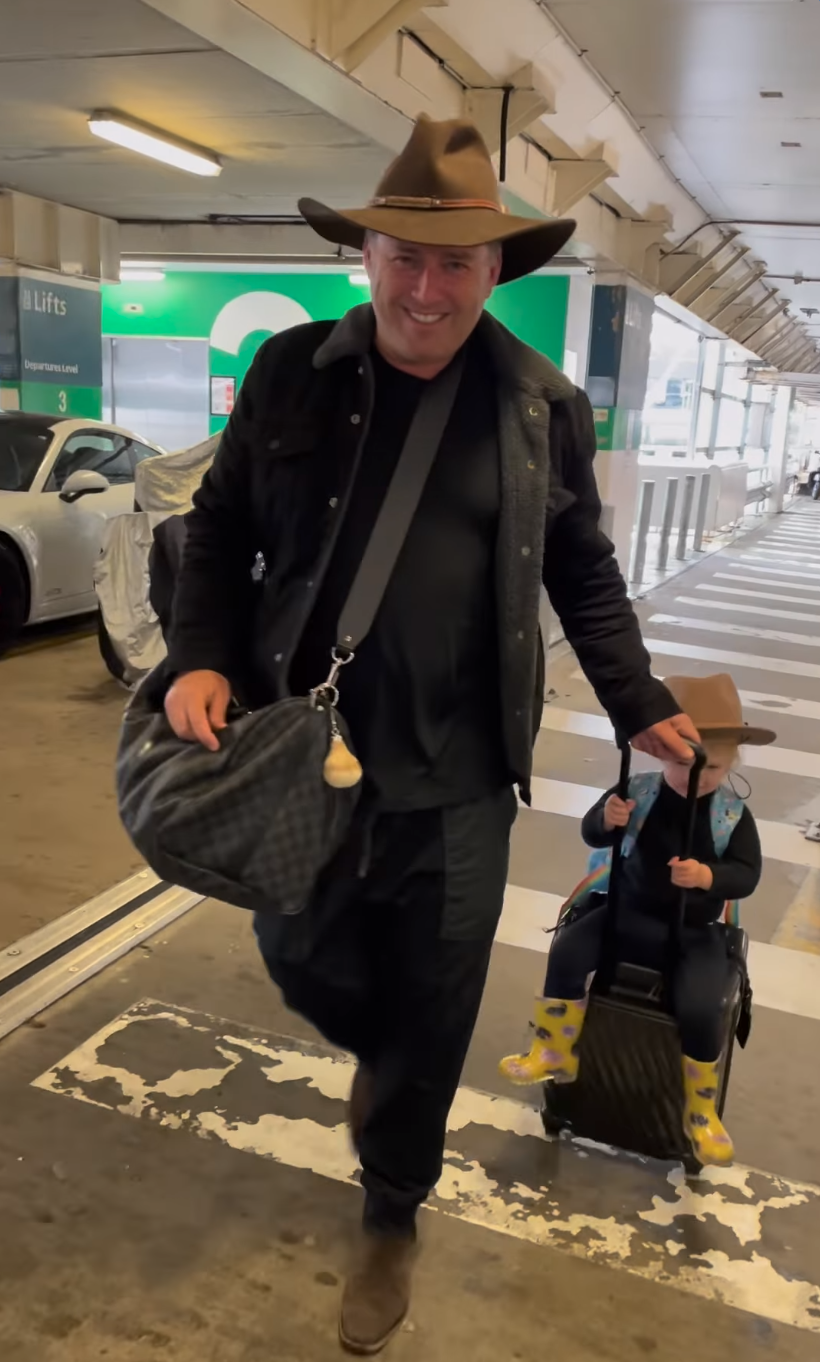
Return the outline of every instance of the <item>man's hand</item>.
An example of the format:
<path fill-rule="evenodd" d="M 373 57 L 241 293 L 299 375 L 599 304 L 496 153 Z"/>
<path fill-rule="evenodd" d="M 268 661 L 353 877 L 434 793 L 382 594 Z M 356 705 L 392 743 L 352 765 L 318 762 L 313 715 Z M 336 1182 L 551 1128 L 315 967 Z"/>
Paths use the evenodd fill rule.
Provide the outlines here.
<path fill-rule="evenodd" d="M 687 715 L 682 713 L 652 726 L 632 739 L 631 744 L 634 749 L 662 761 L 692 762 L 693 756 L 690 744 L 701 742 L 697 729 Z"/>
<path fill-rule="evenodd" d="M 198 742 L 207 749 L 214 752 L 219 750 L 218 732 L 227 726 L 226 714 L 231 697 L 231 685 L 225 677 L 216 672 L 201 670 L 188 673 L 180 677 L 170 689 L 165 699 L 165 712 L 172 729 L 180 739 L 190 742 Z"/>
<path fill-rule="evenodd" d="M 690 889 L 711 890 L 713 883 L 713 875 L 709 866 L 693 859 L 681 861 L 679 857 L 674 857 L 669 863 L 672 872 L 671 877 L 673 885 L 680 888 Z"/>

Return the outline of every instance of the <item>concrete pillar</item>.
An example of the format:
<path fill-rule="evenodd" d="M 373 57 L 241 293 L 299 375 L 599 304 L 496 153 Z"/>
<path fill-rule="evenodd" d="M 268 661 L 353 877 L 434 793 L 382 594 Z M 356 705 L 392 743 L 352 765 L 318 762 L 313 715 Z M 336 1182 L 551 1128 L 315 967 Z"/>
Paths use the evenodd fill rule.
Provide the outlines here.
<path fill-rule="evenodd" d="M 795 399 L 795 389 L 780 386 L 776 389 L 771 431 L 771 439 L 769 455 L 769 466 L 771 471 L 773 486 L 773 509 L 776 514 L 783 513 L 785 496 L 788 450 L 788 433 L 791 415 Z"/>
<path fill-rule="evenodd" d="M 10 191 L 0 190 L 0 321 L 0 409 L 37 411 L 69 417 L 100 417 L 102 407 L 101 281 L 119 278 L 118 224 L 82 211 Z"/>
<path fill-rule="evenodd" d="M 102 413 L 102 371 L 101 296 L 99 284 L 88 280 L 69 279 L 56 273 L 15 269 L 0 278 L 0 409 L 33 411 L 55 416 L 100 418 Z"/>
<path fill-rule="evenodd" d="M 594 287 L 593 276 L 585 273 L 570 275 L 567 310 L 563 369 L 568 378 L 580 386 L 584 385 L 588 369 L 591 334 Z"/>
<path fill-rule="evenodd" d="M 647 388 L 654 300 L 633 284 L 618 280 L 596 283 L 594 290 L 587 390 L 594 409 L 599 452 L 595 463 L 600 494 L 605 506 L 611 507 L 612 536 L 620 566 L 625 575 L 628 571 L 639 489 L 638 455 L 640 447 L 642 417 Z"/>

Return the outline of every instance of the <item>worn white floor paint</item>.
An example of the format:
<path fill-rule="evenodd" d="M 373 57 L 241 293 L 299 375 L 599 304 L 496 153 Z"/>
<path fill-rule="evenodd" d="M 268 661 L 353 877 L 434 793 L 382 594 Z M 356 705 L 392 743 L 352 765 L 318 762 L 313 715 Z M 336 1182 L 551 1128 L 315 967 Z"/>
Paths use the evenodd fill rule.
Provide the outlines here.
<path fill-rule="evenodd" d="M 786 630 L 777 630 L 736 624 L 726 621 L 705 620 L 687 616 L 659 613 L 651 616 L 649 622 L 658 626 L 685 629 L 694 632 L 711 632 L 745 638 L 755 638 L 774 643 L 781 643 L 797 647 L 820 648 L 820 637 Z M 783 671 L 791 664 L 789 659 L 779 658 L 778 663 L 779 670 Z"/>
<path fill-rule="evenodd" d="M 763 671 L 820 679 L 820 664 L 772 657 L 744 652 L 689 644 L 682 640 L 663 640 L 644 636 L 644 643 L 653 656 L 668 656 L 715 663 L 722 669 L 738 667 L 756 671 Z"/>
<path fill-rule="evenodd" d="M 561 1161 L 572 1161 L 575 1184 L 582 1172 L 602 1213 L 579 1213 L 568 1203 L 560 1172 L 550 1178 L 538 1114 L 528 1105 L 462 1088 L 450 1119 L 444 1173 L 430 1208 L 482 1228 L 581 1257 L 802 1330 L 820 1334 L 820 1288 L 800 1263 L 790 1260 L 788 1273 L 775 1263 L 783 1258 L 781 1215 L 807 1216 L 806 1231 L 820 1222 L 820 1188 L 740 1167 L 708 1171 L 690 1186 L 678 1168 L 669 1172 L 640 1160 L 629 1162 L 633 1171 L 612 1196 L 613 1213 L 606 1214 L 606 1180 L 617 1176 L 619 1160 L 613 1151 L 561 1141 Z M 248 1036 L 240 1026 L 161 1004 L 142 1003 L 117 1019 L 35 1081 L 34 1087 L 225 1144 L 235 1149 L 343 1183 L 356 1181 L 356 1163 L 350 1151 L 343 1104 L 352 1076 L 352 1064 L 345 1057 L 296 1049 L 271 1037 Z M 115 1062 L 117 1037 L 130 1028 L 140 1034 L 127 1053 L 145 1052 L 149 1069 L 162 1071 L 162 1026 L 197 1032 L 196 1054 L 201 1058 L 205 1036 L 213 1049 L 213 1065 L 178 1071 L 157 1085 Z M 270 1087 L 254 1120 L 232 1115 L 225 1092 L 215 1100 L 213 1076 L 218 1073 L 223 1084 L 242 1066 L 264 1076 Z M 291 1083 L 305 1086 L 340 1106 L 337 1124 L 277 1113 L 279 1097 Z M 518 1180 L 503 1184 L 503 1146 L 498 1146 L 491 1173 L 471 1151 L 472 1133 L 490 1129 L 498 1139 L 523 1142 L 515 1157 Z M 189 1099 L 182 1115 L 167 1111 L 169 1088 Z M 694 1244 L 689 1228 L 694 1220 L 700 1225 Z M 176 1063 L 185 1044 L 173 1047 Z"/>
<path fill-rule="evenodd" d="M 769 747 L 741 749 L 741 765 L 804 777 L 820 779 L 820 754 L 784 748 L 775 744 Z M 605 716 L 564 709 L 548 704 L 544 709 L 541 724 L 543 730 L 614 742 L 614 734 L 611 723 Z M 820 719 L 820 704 L 818 704 L 816 717 Z"/>
<path fill-rule="evenodd" d="M 547 893 L 508 884 L 506 891 L 503 910 L 496 936 L 496 942 L 544 953 L 548 950 L 551 938 L 547 933 L 556 925 L 561 907 L 567 896 Z"/>
<path fill-rule="evenodd" d="M 792 622 L 815 624 L 820 623 L 820 613 L 779 608 L 769 605 L 753 605 L 736 601 L 719 601 L 683 595 L 675 598 L 676 604 L 704 609 L 740 614 L 747 614 L 757 617 L 774 618 Z M 747 595 L 756 595 L 761 599 L 761 593 L 748 592 Z M 720 587 L 712 589 L 720 592 Z"/>
<path fill-rule="evenodd" d="M 542 813 L 555 814 L 574 819 L 581 819 L 603 793 L 602 788 L 539 777 L 532 779 L 533 808 Z M 820 844 L 807 841 L 798 827 L 767 820 L 756 819 L 764 856 L 772 859 L 810 868 L 820 868 Z"/>
<path fill-rule="evenodd" d="M 809 594 L 799 599 L 812 599 L 817 597 L 820 592 L 820 582 L 813 583 L 785 580 L 771 576 L 762 577 L 754 576 L 748 573 L 730 572 L 715 572 L 712 576 L 713 581 L 729 581 L 741 584 L 763 585 L 769 587 L 776 587 L 780 590 L 796 591 Z"/>

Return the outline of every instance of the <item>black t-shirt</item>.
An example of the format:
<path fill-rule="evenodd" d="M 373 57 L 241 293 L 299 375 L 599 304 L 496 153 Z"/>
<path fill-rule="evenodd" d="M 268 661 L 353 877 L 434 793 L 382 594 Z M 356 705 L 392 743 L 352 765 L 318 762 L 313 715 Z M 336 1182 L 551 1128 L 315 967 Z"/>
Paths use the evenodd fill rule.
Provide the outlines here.
<path fill-rule="evenodd" d="M 494 372 L 488 355 L 476 336 L 468 342 L 464 371 L 452 413 L 421 500 L 373 628 L 340 681 L 340 705 L 368 780 L 385 809 L 398 810 L 445 806 L 480 798 L 509 782 L 502 737 L 495 576 L 495 553 L 501 497 Z M 317 602 L 291 669 L 290 683 L 293 693 L 305 693 L 325 677 L 340 615 L 392 477 L 425 382 L 396 369 L 374 350 L 375 404 L 350 503 Z"/>
<path fill-rule="evenodd" d="M 671 884 L 670 859 L 681 855 L 687 802 L 664 781 L 631 853 L 624 861 L 621 884 L 622 901 L 640 912 L 667 919 L 678 909 L 681 891 Z M 713 885 L 711 891 L 693 890 L 688 892 L 686 922 L 691 925 L 700 925 L 718 920 L 727 901 L 749 897 L 757 887 L 761 875 L 762 855 L 756 825 L 747 807 L 736 825 L 724 855 L 718 860 L 711 830 L 711 809 L 713 794 L 698 798 L 692 857 L 712 869 Z M 606 800 L 617 791 L 611 788 L 586 814 L 582 824 L 582 835 L 588 846 L 599 847 L 612 845 L 614 836 L 603 828 L 603 813 Z"/>

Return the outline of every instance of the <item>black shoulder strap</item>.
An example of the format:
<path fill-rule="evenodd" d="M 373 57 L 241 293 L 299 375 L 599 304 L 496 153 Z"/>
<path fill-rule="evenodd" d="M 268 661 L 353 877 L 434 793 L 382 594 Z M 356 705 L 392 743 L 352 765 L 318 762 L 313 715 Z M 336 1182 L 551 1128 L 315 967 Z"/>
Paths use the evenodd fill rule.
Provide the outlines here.
<path fill-rule="evenodd" d="M 425 388 L 415 413 L 397 465 L 349 595 L 341 614 L 338 630 L 338 648 L 342 654 L 355 652 L 371 628 L 388 585 L 411 524 L 451 414 L 464 366 L 463 353 Z"/>

